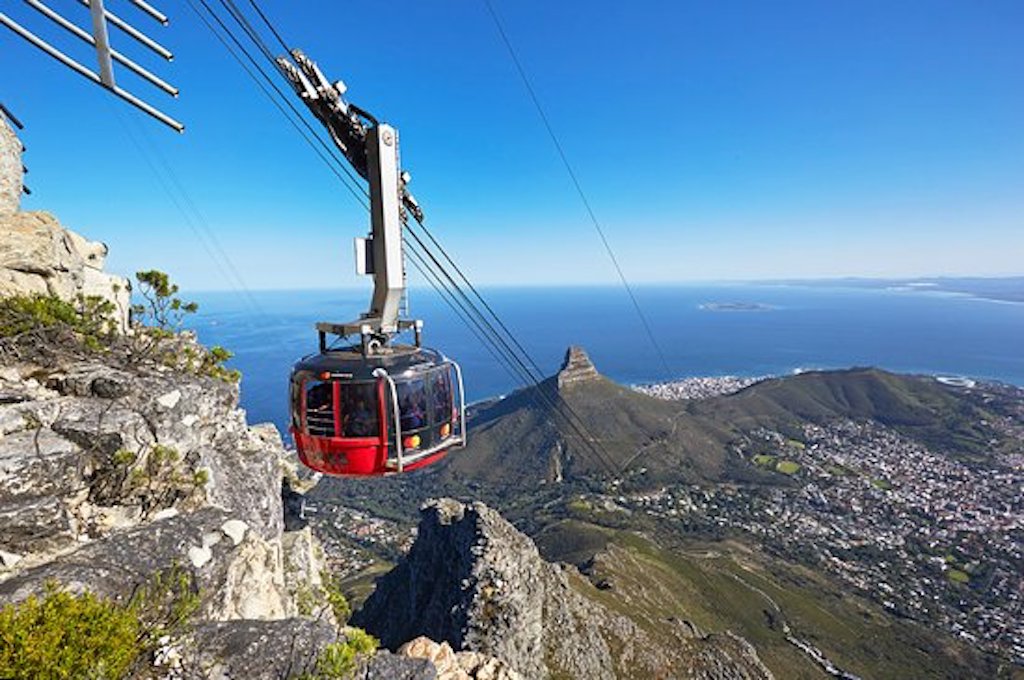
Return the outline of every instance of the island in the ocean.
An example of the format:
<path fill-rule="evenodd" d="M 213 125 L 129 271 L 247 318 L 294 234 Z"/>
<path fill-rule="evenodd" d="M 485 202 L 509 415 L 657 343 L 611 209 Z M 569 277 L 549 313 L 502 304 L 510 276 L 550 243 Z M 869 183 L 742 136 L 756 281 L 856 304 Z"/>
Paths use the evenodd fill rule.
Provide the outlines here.
<path fill-rule="evenodd" d="M 702 304 L 698 307 L 703 310 L 714 311 L 744 312 L 761 311 L 768 311 L 774 308 L 770 305 L 759 303 L 735 302 L 711 302 Z"/>

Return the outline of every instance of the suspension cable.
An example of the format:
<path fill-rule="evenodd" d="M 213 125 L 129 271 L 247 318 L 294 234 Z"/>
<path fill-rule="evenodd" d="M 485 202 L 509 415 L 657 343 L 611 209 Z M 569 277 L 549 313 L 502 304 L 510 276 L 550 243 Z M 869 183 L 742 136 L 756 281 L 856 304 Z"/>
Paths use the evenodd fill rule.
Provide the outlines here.
<path fill-rule="evenodd" d="M 605 233 L 554 129 L 509 38 L 501 21 L 490 0 L 482 0 L 486 7 L 535 108 L 589 217 L 640 320 L 643 328 L 663 367 L 667 378 L 671 378 L 671 369 L 633 290 Z"/>
<path fill-rule="evenodd" d="M 561 398 L 554 404 L 541 387 L 543 374 L 534 360 L 480 294 L 424 225 L 419 223 L 421 229 L 435 245 L 510 340 L 511 346 L 414 231 L 407 230 L 423 253 L 416 252 L 414 265 L 491 353 L 514 377 L 525 385 L 537 388 L 529 391 L 534 400 L 541 398 L 552 414 L 560 417 L 606 470 L 615 475 L 618 471 L 612 457 L 596 439 L 586 437 L 586 427 L 570 404 Z M 326 144 L 259 65 L 248 51 L 205 0 L 198 0 L 273 90 L 269 91 L 199 11 L 192 0 L 188 0 L 191 7 L 251 78 L 364 208 L 368 209 L 358 190 L 366 191 L 339 157 L 335 148 Z M 231 0 L 219 1 L 276 71 L 277 66 L 272 53 L 254 28 Z M 275 97 L 275 93 L 315 139 L 327 152 L 326 157 L 303 132 Z M 264 13 L 249 0 L 287 52 L 287 46 Z M 356 185 L 355 189 L 337 172 L 338 165 Z M 431 270 L 433 278 L 425 274 Z"/>
<path fill-rule="evenodd" d="M 192 0 L 186 0 L 194 12 L 281 114 L 345 186 L 362 207 L 369 209 L 358 189 L 359 185 L 352 173 L 336 156 L 333 148 L 325 142 L 291 102 L 291 98 L 285 95 L 276 84 L 263 70 L 230 29 L 224 23 L 205 0 L 198 0 L 221 29 L 245 56 L 259 74 L 259 78 L 214 27 Z M 271 86 L 273 93 L 261 82 L 260 77 Z M 357 185 L 354 189 L 341 173 Z M 306 130 L 299 128 L 300 123 Z M 291 116 L 285 109 L 291 110 Z M 323 150 L 317 148 L 317 143 Z"/>
<path fill-rule="evenodd" d="M 289 50 L 288 43 L 283 39 L 281 35 L 262 10 L 256 1 L 257 0 L 249 0 L 250 5 L 253 7 L 264 23 L 269 29 L 275 37 L 282 48 L 287 53 Z"/>

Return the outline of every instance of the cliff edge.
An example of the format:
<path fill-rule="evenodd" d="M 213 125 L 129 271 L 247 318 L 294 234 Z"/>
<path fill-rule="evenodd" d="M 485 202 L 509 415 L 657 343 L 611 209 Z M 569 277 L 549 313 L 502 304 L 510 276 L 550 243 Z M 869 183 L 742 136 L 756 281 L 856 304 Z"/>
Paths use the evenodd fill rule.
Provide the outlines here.
<path fill-rule="evenodd" d="M 376 589 L 352 621 L 381 639 L 382 644 L 394 649 L 418 635 L 449 643 L 453 649 L 479 652 L 496 657 L 525 678 L 611 678 L 633 677 L 722 678 L 748 679 L 773 677 L 747 641 L 730 634 L 705 635 L 693 627 L 664 622 L 673 644 L 665 644 L 626 616 L 602 604 L 600 592 L 573 567 L 543 561 L 534 543 L 497 513 L 481 503 L 466 504 L 450 499 L 430 500 L 422 510 L 415 543 L 405 559 L 377 582 Z"/>

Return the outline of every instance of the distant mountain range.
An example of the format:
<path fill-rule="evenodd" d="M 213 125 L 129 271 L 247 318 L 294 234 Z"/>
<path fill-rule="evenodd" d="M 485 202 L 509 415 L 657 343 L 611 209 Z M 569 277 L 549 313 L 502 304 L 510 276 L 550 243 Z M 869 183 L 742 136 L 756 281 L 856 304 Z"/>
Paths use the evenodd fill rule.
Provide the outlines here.
<path fill-rule="evenodd" d="M 896 278 L 862 278 L 856 277 L 806 280 L 802 279 L 765 281 L 761 283 L 814 287 L 833 287 L 837 286 L 878 289 L 898 289 L 961 294 L 983 299 L 1008 302 L 1024 302 L 1024 276 L 1007 277 L 928 277 L 900 279 Z"/>

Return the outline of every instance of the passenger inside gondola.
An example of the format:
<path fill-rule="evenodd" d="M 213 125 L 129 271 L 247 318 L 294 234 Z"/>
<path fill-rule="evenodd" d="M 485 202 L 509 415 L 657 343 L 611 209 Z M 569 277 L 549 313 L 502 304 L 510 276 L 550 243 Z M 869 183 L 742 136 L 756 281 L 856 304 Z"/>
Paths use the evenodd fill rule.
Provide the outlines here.
<path fill-rule="evenodd" d="M 368 437 L 377 435 L 378 421 L 375 409 L 376 401 L 376 386 L 372 383 L 354 383 L 342 386 L 343 403 L 342 408 L 343 436 L 350 437 Z"/>
<path fill-rule="evenodd" d="M 373 426 L 373 415 L 367 407 L 364 400 L 358 399 L 355 405 L 350 411 L 346 417 L 345 422 L 345 436 L 362 437 L 374 435 Z"/>
<path fill-rule="evenodd" d="M 426 423 L 425 396 L 425 384 L 421 379 L 405 383 L 399 383 L 398 390 L 401 422 L 401 427 L 404 433 L 423 427 Z"/>
<path fill-rule="evenodd" d="M 433 419 L 434 424 L 448 421 L 452 416 L 451 410 L 452 406 L 451 386 L 448 371 L 437 374 L 433 382 L 432 391 Z"/>

